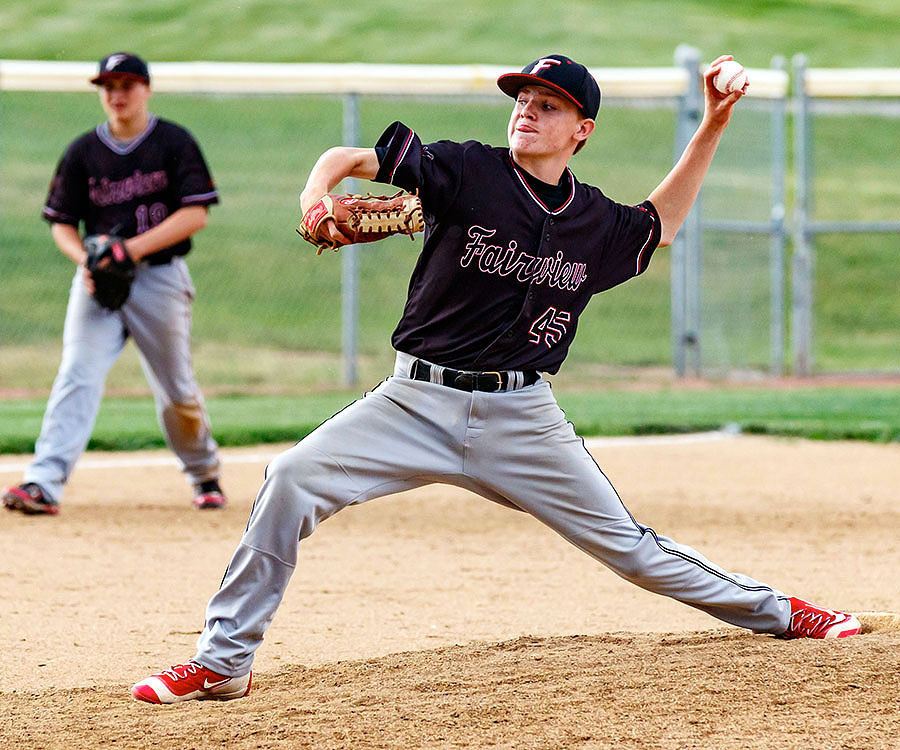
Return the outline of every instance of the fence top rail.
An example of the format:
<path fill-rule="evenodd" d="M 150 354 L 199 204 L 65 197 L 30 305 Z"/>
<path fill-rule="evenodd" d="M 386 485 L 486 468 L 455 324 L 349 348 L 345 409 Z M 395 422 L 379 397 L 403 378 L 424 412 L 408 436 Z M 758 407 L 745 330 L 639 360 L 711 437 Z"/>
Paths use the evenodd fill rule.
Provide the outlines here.
<path fill-rule="evenodd" d="M 804 91 L 809 97 L 900 97 L 900 68 L 848 68 L 842 69 L 820 68 L 809 68 L 804 71 Z"/>
<path fill-rule="evenodd" d="M 398 65 L 351 63 L 273 63 L 192 61 L 150 63 L 153 90 L 161 92 L 220 93 L 346 94 L 491 94 L 502 97 L 496 86 L 496 77 L 517 68 L 513 66 L 478 65 Z M 19 91 L 88 91 L 93 89 L 88 80 L 96 74 L 96 62 L 37 61 L 0 59 L 0 90 Z M 605 98 L 664 98 L 684 95 L 688 84 L 687 70 L 679 67 L 651 67 L 647 68 L 591 68 Z M 748 69 L 751 96 L 767 98 L 786 97 L 789 77 L 784 71 L 769 69 Z"/>

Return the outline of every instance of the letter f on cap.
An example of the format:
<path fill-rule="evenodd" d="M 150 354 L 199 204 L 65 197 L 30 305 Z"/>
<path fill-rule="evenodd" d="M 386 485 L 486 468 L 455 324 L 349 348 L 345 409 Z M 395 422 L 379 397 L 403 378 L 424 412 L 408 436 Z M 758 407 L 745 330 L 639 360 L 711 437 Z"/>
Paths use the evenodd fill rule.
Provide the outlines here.
<path fill-rule="evenodd" d="M 540 58 L 529 72 L 530 75 L 537 75 L 541 70 L 546 69 L 554 65 L 560 65 L 562 61 L 550 58 Z"/>
<path fill-rule="evenodd" d="M 105 68 L 106 71 L 112 71 L 123 61 L 128 57 L 124 54 L 114 54 L 109 57 L 106 63 Z"/>

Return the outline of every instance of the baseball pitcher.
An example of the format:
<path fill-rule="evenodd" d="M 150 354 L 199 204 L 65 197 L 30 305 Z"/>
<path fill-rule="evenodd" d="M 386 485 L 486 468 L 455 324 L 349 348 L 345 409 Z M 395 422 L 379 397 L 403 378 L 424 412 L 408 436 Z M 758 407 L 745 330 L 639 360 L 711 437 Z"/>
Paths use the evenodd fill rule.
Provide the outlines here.
<path fill-rule="evenodd" d="M 389 126 L 373 148 L 334 148 L 320 156 L 301 195 L 304 223 L 318 246 L 339 247 L 352 240 L 329 192 L 346 176 L 375 180 L 418 195 L 424 216 L 424 246 L 412 273 L 406 305 L 391 341 L 397 352 L 394 373 L 363 398 L 344 409 L 270 464 L 244 533 L 218 590 L 209 602 L 195 657 L 135 684 L 133 698 L 159 704 L 200 698 L 237 699 L 250 692 L 252 659 L 279 604 L 298 559 L 298 542 L 311 535 L 319 523 L 345 507 L 437 481 L 462 487 L 502 505 L 529 513 L 627 581 L 704 611 L 726 623 L 787 638 L 849 636 L 861 631 L 857 617 L 815 606 L 747 576 L 725 570 L 697 552 L 637 522 L 566 419 L 542 374 L 558 372 L 573 339 L 580 314 L 594 295 L 644 273 L 656 249 L 670 245 L 688 213 L 743 89 L 724 96 L 710 84 L 721 56 L 704 76 L 705 114 L 692 140 L 673 169 L 639 206 L 619 204 L 576 178 L 568 163 L 593 133 L 602 93 L 587 68 L 562 55 L 548 55 L 498 79 L 498 86 L 514 100 L 508 127 L 508 148 L 491 147 L 474 141 L 422 143 L 417 133 L 398 121 Z"/>

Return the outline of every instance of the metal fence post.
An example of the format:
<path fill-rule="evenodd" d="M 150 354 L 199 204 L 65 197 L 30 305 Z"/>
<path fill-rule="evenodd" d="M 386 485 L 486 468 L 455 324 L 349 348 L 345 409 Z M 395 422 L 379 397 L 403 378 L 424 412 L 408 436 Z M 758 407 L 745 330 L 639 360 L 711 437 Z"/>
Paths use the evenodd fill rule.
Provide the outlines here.
<path fill-rule="evenodd" d="M 774 375 L 784 375 L 785 317 L 785 285 L 784 281 L 786 236 L 785 218 L 786 214 L 785 178 L 786 170 L 786 114 L 787 110 L 785 98 L 774 98 L 772 106 L 772 184 L 770 258 L 770 373 Z M 782 56 L 772 58 L 771 67 L 784 72 L 787 60 Z"/>
<path fill-rule="evenodd" d="M 358 379 L 357 368 L 358 315 L 359 305 L 359 288 L 358 245 L 349 245 L 341 248 L 342 258 L 342 336 L 343 384 L 347 386 L 355 385 Z M 360 140 L 359 93 L 347 93 L 343 99 L 343 142 L 345 146 L 357 147 Z M 358 192 L 357 179 L 347 177 L 344 181 L 346 192 Z"/>
<path fill-rule="evenodd" d="M 810 228 L 812 205 L 812 184 L 811 180 L 812 158 L 810 153 L 811 143 L 811 125 L 809 115 L 809 102 L 805 86 L 807 60 L 804 55 L 796 55 L 793 59 L 794 78 L 795 156 L 796 189 L 795 194 L 795 213 L 791 270 L 792 299 L 791 304 L 791 332 L 794 374 L 804 376 L 811 374 L 813 363 L 812 345 L 813 337 L 813 286 L 815 257 Z"/>
<path fill-rule="evenodd" d="M 702 235 L 700 199 L 699 195 L 671 248 L 671 303 L 673 358 L 674 369 L 678 376 L 684 376 L 688 371 L 697 376 L 701 371 L 701 351 L 700 346 L 701 314 Z M 679 45 L 675 53 L 675 64 L 685 68 L 688 74 L 688 87 L 684 95 L 679 100 L 675 133 L 675 145 L 674 162 L 678 160 L 698 127 L 702 113 L 703 101 L 699 75 L 700 51 L 688 45 Z"/>

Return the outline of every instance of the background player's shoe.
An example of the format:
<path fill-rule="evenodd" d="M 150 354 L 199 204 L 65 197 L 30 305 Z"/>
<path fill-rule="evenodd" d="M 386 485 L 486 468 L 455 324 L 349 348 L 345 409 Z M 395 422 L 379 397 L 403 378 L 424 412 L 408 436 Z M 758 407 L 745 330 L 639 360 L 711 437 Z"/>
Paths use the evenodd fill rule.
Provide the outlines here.
<path fill-rule="evenodd" d="M 193 506 L 198 509 L 220 509 L 225 507 L 227 500 L 217 480 L 209 480 L 195 486 L 195 496 L 193 500 Z"/>
<path fill-rule="evenodd" d="M 791 616 L 789 628 L 779 637 L 787 639 L 804 638 L 841 638 L 859 634 L 861 630 L 861 625 L 859 621 L 854 615 L 830 610 L 817 607 L 801 599 L 793 597 L 789 599 L 791 606 Z"/>
<path fill-rule="evenodd" d="M 59 508 L 58 504 L 46 498 L 40 486 L 34 483 L 25 483 L 20 485 L 6 488 L 2 496 L 3 506 L 9 510 L 17 510 L 29 515 L 45 514 L 50 515 L 55 515 L 59 513 Z"/>
<path fill-rule="evenodd" d="M 192 660 L 187 663 L 170 667 L 135 684 L 131 689 L 134 700 L 158 704 L 170 704 L 190 700 L 228 700 L 242 698 L 250 692 L 252 677 L 252 671 L 240 677 L 229 677 L 215 673 Z"/>

